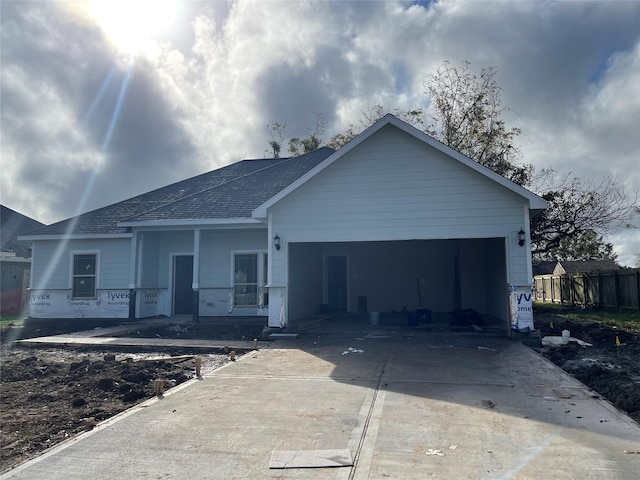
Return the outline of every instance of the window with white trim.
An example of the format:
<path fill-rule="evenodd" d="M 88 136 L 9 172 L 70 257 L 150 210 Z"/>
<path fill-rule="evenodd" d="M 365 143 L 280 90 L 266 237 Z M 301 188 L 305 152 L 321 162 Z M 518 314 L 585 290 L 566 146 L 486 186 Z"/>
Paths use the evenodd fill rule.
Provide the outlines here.
<path fill-rule="evenodd" d="M 76 299 L 91 298 L 96 298 L 96 287 L 97 255 L 92 253 L 84 253 L 80 254 L 74 254 L 72 265 L 73 270 L 72 275 L 72 298 Z"/>
<path fill-rule="evenodd" d="M 263 307 L 268 305 L 268 295 L 263 287 L 267 281 L 267 254 L 260 252 L 239 252 L 233 254 L 233 303 L 235 307 Z"/>
<path fill-rule="evenodd" d="M 258 253 L 243 253 L 234 255 L 234 305 L 238 307 L 258 306 Z"/>

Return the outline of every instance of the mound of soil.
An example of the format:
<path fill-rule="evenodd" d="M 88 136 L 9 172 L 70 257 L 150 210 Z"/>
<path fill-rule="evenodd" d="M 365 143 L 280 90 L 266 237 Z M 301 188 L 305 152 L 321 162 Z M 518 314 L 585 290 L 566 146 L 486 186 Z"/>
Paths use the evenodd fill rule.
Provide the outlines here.
<path fill-rule="evenodd" d="M 6 470 L 56 444 L 81 432 L 92 429 L 95 424 L 156 395 L 156 380 L 163 380 L 163 389 L 167 390 L 195 376 L 195 362 L 192 356 L 170 360 L 154 361 L 149 359 L 174 355 L 184 352 L 171 352 L 135 354 L 111 353 L 96 351 L 78 351 L 58 349 L 31 349 L 13 348 L 3 345 L 0 351 L 0 453 L 0 471 Z M 202 355 L 202 373 L 215 369 L 227 361 L 227 355 L 208 355 Z"/>
<path fill-rule="evenodd" d="M 588 322 L 573 322 L 554 315 L 536 316 L 536 326 L 543 336 L 561 336 L 563 330 L 568 330 L 571 336 L 592 344 L 592 346 L 581 346 L 575 342 L 571 342 L 567 345 L 543 349 L 541 354 L 605 398 L 618 408 L 624 411 L 636 421 L 640 423 L 640 335 L 630 331 Z"/>

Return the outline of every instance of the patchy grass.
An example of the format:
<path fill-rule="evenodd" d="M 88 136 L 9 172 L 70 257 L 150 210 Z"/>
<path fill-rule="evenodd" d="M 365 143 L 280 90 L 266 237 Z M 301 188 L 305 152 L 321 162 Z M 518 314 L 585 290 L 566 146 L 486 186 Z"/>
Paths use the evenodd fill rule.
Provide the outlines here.
<path fill-rule="evenodd" d="M 594 323 L 622 329 L 636 333 L 640 333 L 640 311 L 625 310 L 601 309 L 587 309 L 575 308 L 563 305 L 546 303 L 536 303 L 534 305 L 534 314 L 551 313 L 576 323 Z"/>
<path fill-rule="evenodd" d="M 7 327 L 12 325 L 15 326 L 20 326 L 22 325 L 24 320 L 23 316 L 17 315 L 5 315 L 7 316 L 2 316 L 0 319 L 0 328 L 2 328 Z"/>

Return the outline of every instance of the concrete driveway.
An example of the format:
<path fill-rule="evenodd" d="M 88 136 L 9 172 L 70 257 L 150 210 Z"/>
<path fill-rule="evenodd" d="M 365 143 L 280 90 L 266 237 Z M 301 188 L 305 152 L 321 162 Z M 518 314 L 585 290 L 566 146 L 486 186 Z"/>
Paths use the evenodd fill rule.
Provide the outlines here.
<path fill-rule="evenodd" d="M 555 479 L 637 479 L 640 471 L 640 426 L 588 389 L 520 343 L 496 336 L 429 332 L 422 328 L 378 327 L 343 325 L 306 332 L 297 340 L 278 341 L 200 379 L 178 387 L 162 399 L 146 402 L 64 445 L 4 475 L 0 479 L 252 479 L 283 478 L 326 479 Z M 295 451 L 306 452 L 343 449 L 350 451 L 353 467 L 269 469 L 272 452 Z"/>

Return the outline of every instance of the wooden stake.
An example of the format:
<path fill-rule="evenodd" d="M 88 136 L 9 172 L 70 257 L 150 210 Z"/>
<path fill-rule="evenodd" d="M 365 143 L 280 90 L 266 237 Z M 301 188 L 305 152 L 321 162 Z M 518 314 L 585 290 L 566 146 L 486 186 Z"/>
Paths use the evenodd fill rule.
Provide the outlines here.
<path fill-rule="evenodd" d="M 164 382 L 162 379 L 158 379 L 157 381 L 156 379 L 156 396 L 161 397 L 163 396 L 164 386 Z"/>
<path fill-rule="evenodd" d="M 201 369 L 202 361 L 201 357 L 196 357 L 195 360 L 195 365 L 196 377 L 200 378 L 201 376 Z"/>

